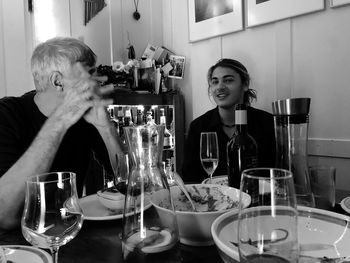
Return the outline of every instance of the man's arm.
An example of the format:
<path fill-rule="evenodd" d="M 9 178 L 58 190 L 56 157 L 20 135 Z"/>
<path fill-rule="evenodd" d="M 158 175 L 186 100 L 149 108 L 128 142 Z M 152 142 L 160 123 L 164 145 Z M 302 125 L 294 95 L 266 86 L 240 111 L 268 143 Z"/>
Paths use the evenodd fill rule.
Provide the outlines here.
<path fill-rule="evenodd" d="M 66 129 L 61 122 L 56 121 L 56 118 L 49 118 L 44 125 L 28 149 L 20 158 L 0 179 L 0 228 L 12 228 L 19 225 L 22 211 L 25 192 L 25 182 L 28 177 L 37 174 L 43 173 L 48 171 L 51 165 L 61 141 L 66 131 Z"/>
<path fill-rule="evenodd" d="M 86 113 L 84 117 L 86 121 L 94 125 L 98 131 L 102 138 L 107 149 L 111 165 L 113 170 L 116 175 L 117 167 L 119 162 L 124 161 L 124 155 L 126 152 L 126 148 L 118 135 L 115 127 L 110 120 L 108 114 L 106 107 L 101 106 L 99 107 L 93 107 Z M 113 91 L 113 85 L 106 85 L 104 89 L 100 91 L 102 97 Z"/>

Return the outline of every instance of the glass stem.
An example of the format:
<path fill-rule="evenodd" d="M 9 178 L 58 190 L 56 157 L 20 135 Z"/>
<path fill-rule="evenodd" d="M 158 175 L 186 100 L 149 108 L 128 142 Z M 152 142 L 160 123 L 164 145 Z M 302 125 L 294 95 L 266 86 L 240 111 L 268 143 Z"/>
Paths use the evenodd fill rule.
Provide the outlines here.
<path fill-rule="evenodd" d="M 209 184 L 212 184 L 212 172 L 209 176 Z"/>
<path fill-rule="evenodd" d="M 58 263 L 58 253 L 59 247 L 57 246 L 55 246 L 50 249 L 51 251 L 52 259 L 53 263 Z"/>

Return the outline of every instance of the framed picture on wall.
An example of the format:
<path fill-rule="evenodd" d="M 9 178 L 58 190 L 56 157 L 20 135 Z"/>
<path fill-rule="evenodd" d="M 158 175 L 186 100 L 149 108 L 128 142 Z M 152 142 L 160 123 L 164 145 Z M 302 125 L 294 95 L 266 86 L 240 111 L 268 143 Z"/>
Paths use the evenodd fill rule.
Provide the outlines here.
<path fill-rule="evenodd" d="M 245 0 L 246 8 L 246 23 L 247 27 L 251 27 L 272 22 L 275 21 L 284 19 L 324 9 L 325 7 L 324 0 L 283 0 L 285 1 L 277 0 Z"/>
<path fill-rule="evenodd" d="M 330 0 L 330 6 L 333 7 L 341 6 L 343 5 L 350 4 L 350 0 Z"/>
<path fill-rule="evenodd" d="M 230 33 L 241 30 L 243 30 L 242 0 L 188 0 L 189 22 L 189 41 L 193 42 L 217 36 Z"/>
<path fill-rule="evenodd" d="M 183 56 L 174 55 L 170 55 L 169 60 L 170 58 L 170 62 L 169 63 L 171 64 L 172 68 L 169 72 L 168 75 L 169 78 L 173 78 L 182 79 L 184 75 L 185 67 L 185 57 Z"/>

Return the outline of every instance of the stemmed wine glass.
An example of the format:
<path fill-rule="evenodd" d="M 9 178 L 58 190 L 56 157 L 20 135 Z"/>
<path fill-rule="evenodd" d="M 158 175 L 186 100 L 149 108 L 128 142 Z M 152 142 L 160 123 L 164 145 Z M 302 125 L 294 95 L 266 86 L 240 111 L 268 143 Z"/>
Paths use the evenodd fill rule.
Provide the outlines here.
<path fill-rule="evenodd" d="M 59 247 L 66 244 L 76 236 L 82 227 L 83 219 L 83 215 L 82 210 L 79 205 L 76 187 L 76 177 L 75 173 L 67 172 L 53 172 L 30 177 L 26 182 L 26 192 L 24 209 L 21 222 L 22 233 L 26 240 L 34 246 L 44 248 L 50 249 L 54 263 L 58 263 L 58 253 Z"/>
<path fill-rule="evenodd" d="M 298 262 L 299 250 L 297 235 L 298 235 L 297 226 L 297 211 L 296 198 L 292 173 L 288 170 L 268 168 L 255 168 L 243 170 L 240 188 L 240 199 L 244 197 L 242 193 L 248 193 L 251 197 L 251 204 L 248 208 L 240 205 L 238 219 L 238 247 L 240 258 L 240 262 L 249 262 L 251 263 L 260 262 L 286 263 L 290 262 L 294 263 Z"/>
<path fill-rule="evenodd" d="M 203 132 L 201 133 L 200 142 L 200 158 L 202 165 L 203 169 L 205 170 L 209 177 L 209 182 L 210 184 L 212 180 L 212 176 L 217 167 L 219 159 L 218 140 L 216 132 Z"/>

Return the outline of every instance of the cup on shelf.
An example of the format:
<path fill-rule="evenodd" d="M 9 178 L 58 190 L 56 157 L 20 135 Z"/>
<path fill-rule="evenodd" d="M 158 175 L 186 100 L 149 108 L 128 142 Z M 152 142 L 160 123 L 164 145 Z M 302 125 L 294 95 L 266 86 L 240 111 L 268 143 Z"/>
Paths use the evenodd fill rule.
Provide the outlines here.
<path fill-rule="evenodd" d="M 317 165 L 309 167 L 310 182 L 312 191 L 314 195 L 316 207 L 318 208 L 325 209 L 329 210 L 334 208 L 335 204 L 335 195 L 336 173 L 336 168 L 331 166 L 320 165 Z"/>

